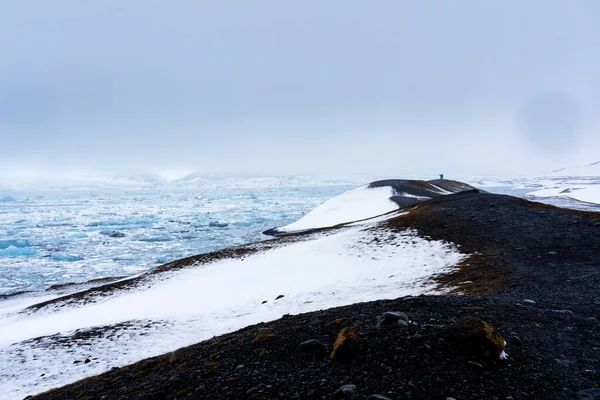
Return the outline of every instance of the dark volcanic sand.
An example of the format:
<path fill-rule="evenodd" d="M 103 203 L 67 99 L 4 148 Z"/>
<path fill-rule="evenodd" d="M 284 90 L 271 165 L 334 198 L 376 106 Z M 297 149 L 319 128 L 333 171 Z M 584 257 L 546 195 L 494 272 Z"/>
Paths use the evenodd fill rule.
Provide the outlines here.
<path fill-rule="evenodd" d="M 342 384 L 355 384 L 356 393 L 346 398 L 363 399 L 378 393 L 392 399 L 507 399 L 577 399 L 579 391 L 600 386 L 600 234 L 600 214 L 560 209 L 507 196 L 466 192 L 432 200 L 412 207 L 411 212 L 388 222 L 393 229 L 416 228 L 422 236 L 453 241 L 463 251 L 473 255 L 453 273 L 439 278 L 440 284 L 459 287 L 467 295 L 427 296 L 366 303 L 284 318 L 276 321 L 253 326 L 191 346 L 178 360 L 170 361 L 171 354 L 149 359 L 40 395 L 35 399 L 237 399 L 241 398 L 330 399 Z M 506 338 L 509 360 L 492 362 L 466 353 L 443 338 L 441 330 L 424 324 L 445 325 L 470 314 L 491 323 Z M 339 329 L 360 322 L 360 345 L 355 359 L 347 364 L 329 361 L 328 356 Z M 377 316 L 385 311 L 404 311 L 415 324 L 408 327 L 375 327 Z M 314 338 L 325 344 L 327 351 L 310 355 L 296 351 L 297 344 Z"/>

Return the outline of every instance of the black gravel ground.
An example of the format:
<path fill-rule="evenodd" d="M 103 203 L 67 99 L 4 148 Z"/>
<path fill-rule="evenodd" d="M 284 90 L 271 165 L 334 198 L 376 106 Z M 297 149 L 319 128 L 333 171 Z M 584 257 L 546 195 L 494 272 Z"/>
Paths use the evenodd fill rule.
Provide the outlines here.
<path fill-rule="evenodd" d="M 412 207 L 409 213 L 390 220 L 387 228 L 400 230 L 411 226 L 423 236 L 455 242 L 462 251 L 473 255 L 451 273 L 437 278 L 441 286 L 456 287 L 465 295 L 423 296 L 365 303 L 283 318 L 279 320 L 253 326 L 158 357 L 149 359 L 36 396 L 41 399 L 366 399 L 376 394 L 391 399 L 600 399 L 600 375 L 600 214 L 561 209 L 512 197 L 473 191 L 439 198 Z M 493 325 L 507 341 L 508 360 L 492 360 L 447 339 L 446 326 L 465 316 L 476 316 Z M 330 361 L 329 355 L 340 329 L 358 324 L 358 349 L 349 362 Z M 375 326 L 377 317 L 386 311 L 403 311 L 411 318 L 410 326 Z M 298 344 L 311 339 L 317 340 L 307 352 L 298 349 Z M 351 384 L 345 395 L 338 388 Z"/>

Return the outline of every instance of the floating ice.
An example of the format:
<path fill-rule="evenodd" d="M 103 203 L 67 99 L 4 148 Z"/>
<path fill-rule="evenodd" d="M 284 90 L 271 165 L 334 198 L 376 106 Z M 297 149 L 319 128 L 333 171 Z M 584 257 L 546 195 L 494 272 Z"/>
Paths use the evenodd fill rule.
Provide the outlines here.
<path fill-rule="evenodd" d="M 34 249 L 27 247 L 22 247 L 8 246 L 8 247 L 4 249 L 0 249 L 0 257 L 15 257 L 28 256 L 32 256 L 36 254 L 36 252 Z"/>
<path fill-rule="evenodd" d="M 72 255 L 64 254 L 52 254 L 52 259 L 56 261 L 72 262 L 81 261 L 85 259 L 82 257 Z"/>
<path fill-rule="evenodd" d="M 6 249 L 9 247 L 13 247 L 22 248 L 31 247 L 31 243 L 27 240 L 19 239 L 12 239 L 8 240 L 0 240 L 0 250 L 2 249 Z"/>

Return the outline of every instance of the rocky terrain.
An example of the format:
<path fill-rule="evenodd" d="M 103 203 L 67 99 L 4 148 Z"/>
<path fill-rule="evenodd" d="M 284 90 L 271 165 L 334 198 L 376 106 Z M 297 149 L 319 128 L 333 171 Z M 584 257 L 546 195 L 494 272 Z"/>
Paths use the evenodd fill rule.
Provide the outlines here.
<path fill-rule="evenodd" d="M 385 223 L 393 230 L 416 229 L 421 236 L 450 241 L 471 256 L 451 272 L 434 278 L 447 295 L 410 297 L 356 304 L 299 315 L 288 315 L 279 320 L 248 327 L 165 355 L 148 359 L 38 395 L 38 399 L 394 399 L 599 399 L 600 392 L 600 214 L 556 208 L 512 197 L 471 191 L 437 198 L 405 208 L 403 213 Z M 474 340 L 455 341 L 448 333 L 453 324 L 468 316 L 480 318 L 494 327 L 505 339 L 508 358 L 504 360 L 484 352 Z M 344 328 L 356 335 L 345 357 L 331 357 L 337 337 Z M 387 311 L 404 312 L 410 321 L 377 324 L 378 318 Z"/>

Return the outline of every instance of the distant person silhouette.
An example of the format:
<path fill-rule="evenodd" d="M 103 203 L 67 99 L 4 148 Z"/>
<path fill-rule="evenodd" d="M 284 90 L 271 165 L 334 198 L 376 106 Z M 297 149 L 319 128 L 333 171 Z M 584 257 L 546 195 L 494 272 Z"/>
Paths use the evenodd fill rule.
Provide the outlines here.
<path fill-rule="evenodd" d="M 439 176 L 441 177 L 438 179 L 443 180 L 444 178 L 444 174 L 440 174 Z"/>

